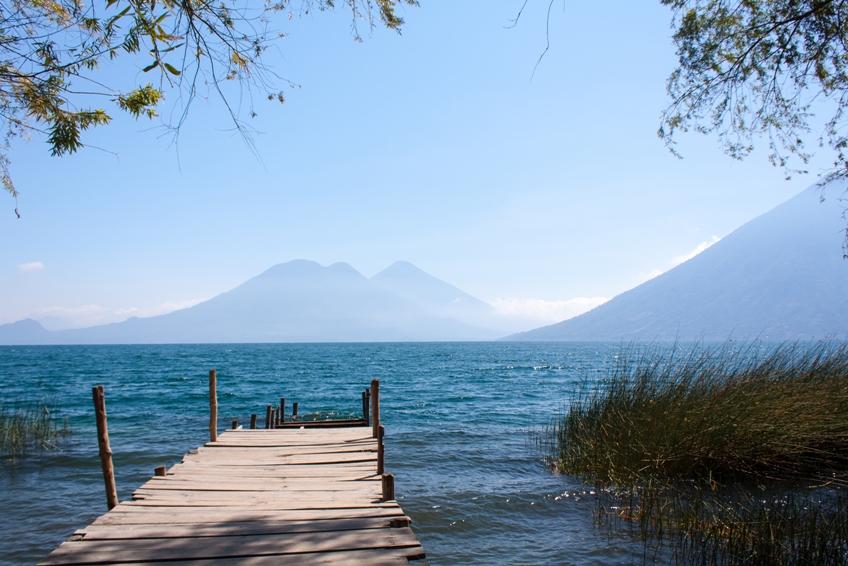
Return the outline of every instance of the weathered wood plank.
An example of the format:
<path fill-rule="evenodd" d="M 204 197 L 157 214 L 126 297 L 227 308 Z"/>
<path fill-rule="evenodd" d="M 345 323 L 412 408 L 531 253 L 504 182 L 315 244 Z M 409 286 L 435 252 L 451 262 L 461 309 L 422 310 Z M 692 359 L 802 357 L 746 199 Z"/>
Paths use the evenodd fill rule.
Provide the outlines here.
<path fill-rule="evenodd" d="M 176 491 L 180 490 L 189 491 L 236 491 L 241 492 L 264 491 L 352 491 L 366 489 L 369 483 L 376 483 L 380 480 L 375 476 L 374 479 L 358 481 L 354 480 L 341 481 L 334 478 L 295 478 L 281 479 L 277 482 L 273 482 L 241 479 L 234 481 L 227 481 L 223 478 L 216 480 L 188 480 L 156 481 L 152 479 L 138 489 Z"/>
<path fill-rule="evenodd" d="M 83 536 L 83 541 L 156 538 L 181 538 L 223 536 L 300 533 L 313 532 L 326 532 L 386 528 L 391 528 L 392 518 L 376 518 L 315 520 L 293 520 L 231 521 L 217 524 L 202 523 L 186 525 L 160 524 L 154 522 L 150 524 L 118 525 L 91 525 L 76 532 L 75 535 Z"/>
<path fill-rule="evenodd" d="M 423 547 L 409 547 L 400 549 L 360 550 L 354 551 L 326 552 L 311 554 L 278 555 L 202 560 L 192 560 L 173 562 L 137 562 L 125 564 L 127 566 L 160 566 L 170 564 L 177 566 L 322 566 L 326 565 L 337 566 L 387 566 L 408 565 L 410 557 L 424 556 Z M 427 566 L 427 564 L 419 562 L 413 562 L 417 566 Z"/>
<path fill-rule="evenodd" d="M 171 524 L 175 525 L 194 524 L 222 524 L 227 522 L 308 521 L 354 518 L 394 518 L 403 516 L 403 510 L 396 506 L 338 509 L 291 510 L 258 510 L 253 508 L 221 507 L 206 507 L 201 514 L 189 507 L 164 510 L 154 507 L 125 506 L 120 503 L 116 508 L 95 520 L 91 525 Z"/>
<path fill-rule="evenodd" d="M 54 565 L 97 564 L 138 561 L 141 556 L 146 561 L 223 558 L 251 556 L 293 554 L 368 549 L 418 547 L 420 543 L 409 528 L 393 529 L 370 529 L 325 533 L 298 533 L 278 535 L 253 535 L 169 539 L 73 541 L 64 542 L 40 564 L 45 566 Z"/>

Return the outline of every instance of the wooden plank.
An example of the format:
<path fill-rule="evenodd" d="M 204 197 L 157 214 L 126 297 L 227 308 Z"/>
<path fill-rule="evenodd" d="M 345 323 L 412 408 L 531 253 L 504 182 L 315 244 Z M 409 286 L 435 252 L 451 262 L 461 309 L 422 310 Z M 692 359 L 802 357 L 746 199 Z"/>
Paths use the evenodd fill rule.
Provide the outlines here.
<path fill-rule="evenodd" d="M 193 500 L 209 500 L 217 498 L 223 500 L 265 500 L 269 501 L 284 500 L 292 501 L 309 499 L 313 500 L 326 499 L 330 500 L 355 498 L 371 500 L 378 499 L 381 494 L 382 485 L 374 481 L 369 484 L 354 485 L 350 488 L 334 490 L 320 489 L 316 486 L 312 489 L 245 490 L 210 490 L 162 489 L 138 489 L 133 494 L 133 498 L 147 498 Z"/>
<path fill-rule="evenodd" d="M 413 560 L 418 556 L 424 557 L 423 547 L 409 547 L 400 549 L 361 550 L 307 554 L 279 555 L 202 560 L 193 560 L 169 562 L 141 562 L 127 563 L 127 566 L 161 566 L 165 564 L 172 564 L 176 566 L 322 566 L 326 565 L 339 566 L 387 566 L 408 565 L 411 556 Z M 427 566 L 427 563 L 413 562 L 417 566 Z"/>
<path fill-rule="evenodd" d="M 287 491 L 291 490 L 308 491 L 347 491 L 363 489 L 370 483 L 376 483 L 380 480 L 375 476 L 371 479 L 358 481 L 354 480 L 341 481 L 334 478 L 291 478 L 274 482 L 240 479 L 234 482 L 232 478 L 213 480 L 200 480 L 176 479 L 166 482 L 151 480 L 142 485 L 139 489 L 175 491 L 179 490 L 192 491 L 237 491 L 241 492 L 260 491 Z"/>
<path fill-rule="evenodd" d="M 217 507 L 204 508 L 202 514 L 191 508 L 176 508 L 165 510 L 155 507 L 132 507 L 128 509 L 119 504 L 116 508 L 95 520 L 91 525 L 169 524 L 173 525 L 196 524 L 223 524 L 227 522 L 236 522 L 311 521 L 341 519 L 368 518 L 395 518 L 403 516 L 403 510 L 396 506 L 338 509 L 292 510 L 258 510 L 253 508 Z M 126 510 L 131 512 L 121 512 Z"/>
<path fill-rule="evenodd" d="M 221 524 L 202 523 L 176 526 L 172 524 L 163 525 L 154 523 L 150 524 L 120 525 L 91 525 L 76 532 L 84 541 L 156 538 L 179 538 L 248 535 L 300 533 L 311 532 L 326 532 L 386 528 L 391 528 L 392 517 L 375 518 L 315 520 L 297 520 L 231 521 Z"/>
<path fill-rule="evenodd" d="M 279 555 L 367 549 L 419 547 L 420 543 L 409 528 L 393 529 L 371 529 L 325 533 L 296 533 L 280 535 L 253 535 L 167 539 L 72 541 L 64 542 L 40 564 L 45 565 L 74 565 L 137 562 L 141 555 L 147 561 L 223 558 L 246 556 Z"/>
<path fill-rule="evenodd" d="M 368 503 L 363 501 L 341 502 L 334 500 L 283 501 L 268 502 L 264 501 L 234 502 L 230 504 L 224 501 L 217 500 L 201 501 L 167 501 L 169 500 L 153 499 L 142 499 L 130 501 L 127 505 L 142 507 L 188 507 L 200 509 L 206 507 L 225 507 L 230 506 L 237 509 L 280 510 L 316 510 L 359 508 Z M 369 506 L 382 507 L 390 507 L 397 505 L 390 502 L 375 501 Z"/>

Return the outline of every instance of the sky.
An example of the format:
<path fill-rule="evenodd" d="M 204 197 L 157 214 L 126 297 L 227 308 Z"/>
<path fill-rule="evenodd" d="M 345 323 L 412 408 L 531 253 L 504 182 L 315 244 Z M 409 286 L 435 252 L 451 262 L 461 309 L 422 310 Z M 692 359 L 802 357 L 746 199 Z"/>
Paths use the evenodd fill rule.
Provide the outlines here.
<path fill-rule="evenodd" d="M 506 312 L 551 322 L 574 316 L 669 269 L 812 184 L 833 156 L 823 151 L 809 167 L 813 174 L 785 180 L 783 171 L 769 165 L 763 146 L 742 163 L 723 155 L 716 138 L 690 133 L 679 138 L 680 160 L 670 154 L 655 134 L 666 102 L 665 80 L 676 64 L 668 10 L 656 1 L 555 2 L 546 36 L 546 1 L 530 0 L 517 25 L 510 27 L 524 0 L 421 0 L 420 8 L 404 8 L 402 36 L 379 28 L 355 43 L 345 10 L 296 16 L 265 61 L 276 73 L 299 86 L 288 90 L 285 104 L 255 100 L 255 154 L 233 130 L 222 103 L 213 97 L 197 99 L 177 140 L 155 124 L 116 114 L 112 125 L 85 133 L 86 148 L 69 157 L 51 158 L 45 139 L 17 140 L 10 155 L 21 217 L 14 217 L 15 200 L 0 194 L 0 324 L 32 316 L 52 329 L 84 326 L 170 312 L 213 297 L 279 263 L 302 258 L 326 265 L 345 261 L 368 277 L 403 259 Z M 102 71 L 103 77 L 144 83 L 146 60 L 123 57 Z"/>

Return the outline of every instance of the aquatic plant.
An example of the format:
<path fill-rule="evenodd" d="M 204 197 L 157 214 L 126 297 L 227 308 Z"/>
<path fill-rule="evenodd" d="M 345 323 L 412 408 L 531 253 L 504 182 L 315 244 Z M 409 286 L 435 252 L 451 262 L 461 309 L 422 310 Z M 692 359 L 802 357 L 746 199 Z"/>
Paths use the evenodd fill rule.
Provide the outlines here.
<path fill-rule="evenodd" d="M 61 426 L 51 410 L 52 403 L 48 400 L 9 403 L 0 408 L 0 454 L 5 456 L 18 457 L 34 451 L 39 452 L 58 449 L 60 441 L 70 435 L 67 418 L 62 419 Z"/>
<path fill-rule="evenodd" d="M 792 480 L 845 483 L 848 469 L 848 344 L 827 342 L 768 346 L 756 341 L 745 344 L 728 342 L 712 347 L 702 344 L 635 347 L 624 350 L 603 379 L 582 389 L 571 401 L 566 412 L 552 423 L 547 438 L 550 462 L 564 473 L 577 475 L 611 485 L 632 486 L 658 479 L 695 479 L 715 484 L 737 481 Z"/>
<path fill-rule="evenodd" d="M 748 489 L 738 486 L 705 491 L 694 487 L 664 485 L 660 486 L 643 486 L 633 491 L 618 492 L 608 490 L 601 492 L 596 505 L 596 518 L 600 524 L 618 528 L 624 527 L 644 543 L 646 562 L 660 556 L 666 561 L 677 564 L 744 565 L 803 564 L 848 565 L 848 499 L 840 488 L 810 490 L 798 486 L 788 490 L 762 488 Z"/>
<path fill-rule="evenodd" d="M 848 344 L 831 341 L 770 346 L 759 342 L 744 343 L 632 346 L 622 351 L 602 380 L 586 384 L 571 400 L 566 412 L 554 420 L 543 439 L 550 463 L 560 471 L 597 484 L 596 519 L 602 524 L 625 526 L 645 544 L 645 562 L 662 558 L 684 564 L 848 564 L 848 499 L 844 492 L 848 475 Z"/>

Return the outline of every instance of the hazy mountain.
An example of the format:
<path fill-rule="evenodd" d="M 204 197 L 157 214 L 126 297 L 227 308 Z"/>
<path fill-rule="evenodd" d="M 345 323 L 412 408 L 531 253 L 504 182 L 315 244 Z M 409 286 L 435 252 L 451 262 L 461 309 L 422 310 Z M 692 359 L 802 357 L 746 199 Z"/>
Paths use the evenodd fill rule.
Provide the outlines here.
<path fill-rule="evenodd" d="M 407 261 L 398 261 L 374 276 L 370 280 L 382 288 L 414 303 L 426 311 L 438 316 L 452 318 L 473 324 L 479 324 L 484 320 L 494 315 L 494 308 L 489 304 L 466 293 L 454 286 L 432 276 Z"/>
<path fill-rule="evenodd" d="M 13 323 L 0 325 L 0 344 L 12 345 L 33 344 L 39 344 L 49 342 L 51 333 L 47 330 L 37 321 L 28 318 Z"/>
<path fill-rule="evenodd" d="M 38 326 L 43 333 L 26 321 L 0 326 L 0 343 L 20 342 L 14 329 L 26 331 L 26 343 L 196 343 L 253 342 L 367 341 L 450 340 L 495 339 L 499 333 L 432 313 L 415 302 L 387 290 L 366 278 L 346 263 L 337 263 L 327 267 L 305 260 L 297 260 L 275 266 L 232 290 L 192 307 L 165 315 L 147 318 L 132 318 L 123 322 L 87 328 L 49 332 Z"/>
<path fill-rule="evenodd" d="M 843 260 L 841 247 L 846 222 L 842 217 L 842 209 L 835 197 L 842 194 L 842 188 L 828 187 L 829 199 L 820 204 L 818 190 L 811 188 L 739 228 L 694 258 L 582 315 L 559 323 L 507 337 L 512 340 L 569 340 L 692 339 L 702 336 L 706 339 L 757 337 L 783 340 L 817 338 L 829 335 L 841 338 L 848 336 L 848 260 Z"/>
<path fill-rule="evenodd" d="M 398 261 L 372 277 L 371 281 L 377 284 L 384 289 L 413 302 L 424 310 L 437 316 L 456 319 L 471 325 L 498 330 L 501 336 L 521 330 L 533 328 L 541 324 L 543 320 L 500 313 L 491 305 L 467 293 L 452 285 L 434 277 L 410 263 L 405 261 Z"/>

